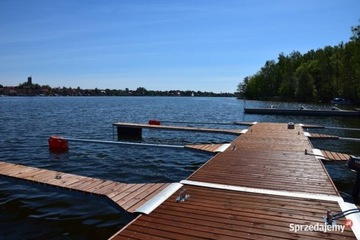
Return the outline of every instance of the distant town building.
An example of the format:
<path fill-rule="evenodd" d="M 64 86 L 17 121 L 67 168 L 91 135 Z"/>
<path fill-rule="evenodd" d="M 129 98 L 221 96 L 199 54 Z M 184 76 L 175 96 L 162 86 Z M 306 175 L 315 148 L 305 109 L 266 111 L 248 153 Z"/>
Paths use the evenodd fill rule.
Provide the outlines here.
<path fill-rule="evenodd" d="M 28 85 L 32 85 L 32 77 L 30 77 L 32 76 L 28 77 L 27 83 Z"/>

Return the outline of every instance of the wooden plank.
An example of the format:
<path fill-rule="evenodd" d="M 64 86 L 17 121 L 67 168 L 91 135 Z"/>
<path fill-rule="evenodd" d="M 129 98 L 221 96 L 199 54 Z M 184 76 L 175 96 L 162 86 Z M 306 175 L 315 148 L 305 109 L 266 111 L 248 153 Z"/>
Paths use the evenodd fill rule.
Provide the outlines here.
<path fill-rule="evenodd" d="M 94 194 L 112 199 L 114 199 L 114 202 L 119 201 L 119 207 L 130 211 L 134 211 L 136 206 L 140 206 L 167 186 L 169 184 L 126 184 L 100 179 L 76 175 L 60 172 L 24 166 L 10 163 L 0 162 L 0 175 L 40 184 L 45 184 L 49 186 L 58 187 L 65 189 L 76 191 L 81 191 L 85 193 Z"/>
<path fill-rule="evenodd" d="M 328 192 L 329 194 L 338 195 L 337 191 L 329 176 L 325 173 L 325 169 L 320 161 L 314 160 L 314 156 L 306 156 L 303 149 L 309 149 L 309 142 L 303 134 L 303 130 L 297 127 L 292 130 L 287 129 L 286 125 L 272 124 L 264 126 L 260 123 L 250 127 L 250 131 L 234 140 L 232 144 L 236 148 L 235 150 L 229 149 L 223 153 L 217 155 L 202 167 L 189 177 L 189 180 L 252 187 L 277 190 L 302 191 L 313 193 L 321 193 Z"/>
<path fill-rule="evenodd" d="M 334 152 L 331 152 L 331 154 L 335 157 L 333 158 L 337 161 L 341 160 L 341 158 L 338 153 Z"/>
<path fill-rule="evenodd" d="M 314 133 L 310 133 L 310 134 L 309 138 L 314 139 L 339 139 L 339 137 L 338 136 L 323 134 Z"/>
<path fill-rule="evenodd" d="M 135 191 L 125 196 L 117 201 L 118 204 L 123 206 L 130 207 L 137 203 L 137 202 L 141 201 L 148 195 L 156 189 L 160 188 L 159 187 L 158 185 L 154 184 L 146 184 L 144 185 L 143 185 Z"/>
<path fill-rule="evenodd" d="M 124 184 L 123 184 L 116 182 L 112 182 L 102 188 L 98 189 L 95 188 L 94 191 L 95 193 L 105 195 L 109 194 L 109 193 L 117 191 L 117 189 L 123 187 Z"/>
<path fill-rule="evenodd" d="M 185 184 L 180 190 L 187 189 L 190 198 L 184 202 L 176 202 L 179 192 L 175 193 L 148 215 L 141 215 L 133 222 L 114 235 L 112 239 L 255 239 L 337 239 L 341 238 L 355 239 L 354 233 L 350 229 L 346 229 L 344 233 L 302 232 L 294 233 L 289 230 L 289 224 L 321 224 L 328 208 L 336 212 L 342 211 L 337 202 L 311 199 L 300 197 L 278 196 L 273 193 L 262 194 L 187 185 Z M 288 129 L 287 124 L 260 124 L 251 127 L 247 133 L 242 135 L 233 141 L 231 147 L 214 157 L 189 177 L 188 180 L 262 189 L 306 193 L 317 193 L 337 197 L 339 194 L 322 163 L 313 156 L 305 155 L 304 149 L 312 150 L 312 145 L 304 134 L 301 126 L 295 124 L 294 129 Z M 64 173 L 49 171 L 45 172 L 36 168 L 29 170 L 25 167 L 16 168 L 12 165 L 0 164 L 13 174 L 26 176 L 34 181 L 40 181 L 72 189 L 106 196 L 123 208 L 132 211 L 163 189 L 168 184 L 124 184 L 85 177 L 80 179 L 67 176 L 63 183 Z M 205 150 L 212 150 L 215 146 L 203 145 L 198 148 Z M 342 158 L 340 154 L 328 153 L 335 159 Z M 55 178 L 56 174 L 62 174 L 60 179 Z M 343 220 L 339 220 L 338 224 L 344 224 Z"/>
<path fill-rule="evenodd" d="M 93 193 L 95 191 L 93 191 L 96 187 L 100 186 L 106 182 L 108 180 L 101 179 L 97 179 L 97 181 L 95 181 L 91 184 L 86 185 L 88 186 L 83 186 L 82 189 L 82 191 L 91 192 Z"/>
<path fill-rule="evenodd" d="M 155 194 L 159 192 L 164 188 L 164 184 L 160 183 L 154 184 L 156 183 L 152 184 L 148 184 L 147 183 L 146 188 L 144 187 L 138 190 L 137 193 L 132 196 L 129 195 L 122 199 L 117 202 L 119 204 L 125 208 L 134 211 L 139 207 L 152 198 Z M 165 184 L 166 186 L 169 184 Z"/>
<path fill-rule="evenodd" d="M 127 196 L 132 196 L 138 193 L 137 192 L 139 189 L 141 192 L 141 188 L 146 185 L 144 184 L 131 184 L 131 186 L 126 189 L 124 189 L 120 192 L 119 192 L 111 198 L 112 200 L 120 205 L 119 203 L 123 202 L 120 200 L 124 198 Z"/>
<path fill-rule="evenodd" d="M 309 239 L 336 239 L 340 238 L 355 239 L 354 233 L 348 229 L 343 233 L 300 232 L 296 233 L 289 231 L 289 224 L 316 224 L 322 222 L 328 208 L 334 211 L 341 211 L 337 202 L 251 193 L 240 192 L 184 185 L 191 198 L 183 203 L 177 203 L 175 200 L 179 193 L 174 194 L 155 210 L 147 216 L 141 216 L 130 225 L 121 230 L 117 235 L 118 240 L 123 236 L 133 240 L 132 234 L 141 233 L 146 233 L 145 237 L 154 238 L 158 236 L 179 239 L 197 238 L 204 239 L 242 239 L 296 239 L 300 238 Z M 294 130 L 289 130 L 285 124 L 255 124 L 247 133 L 242 135 L 232 142 L 232 147 L 214 157 L 189 177 L 189 180 L 224 184 L 265 189 L 284 190 L 311 193 L 328 194 L 334 196 L 339 196 L 338 192 L 326 171 L 323 164 L 313 156 L 305 155 L 304 149 L 312 150 L 312 146 L 301 127 L 296 125 Z M 211 149 L 205 146 L 198 146 L 202 149 Z M 344 224 L 341 219 L 339 224 Z"/>
<path fill-rule="evenodd" d="M 129 192 L 133 191 L 133 189 L 135 189 L 139 188 L 139 185 L 137 184 L 125 184 L 127 185 L 123 185 L 119 186 L 119 188 L 112 192 L 106 195 L 111 199 L 111 200 L 115 202 L 124 195 L 129 194 Z"/>
<path fill-rule="evenodd" d="M 48 184 L 52 185 L 57 186 L 61 185 L 61 173 L 59 172 L 42 169 L 44 170 L 43 172 L 33 176 L 33 180 L 39 182 L 46 184 Z"/>
<path fill-rule="evenodd" d="M 19 168 L 16 167 L 16 165 L 9 163 L 2 163 L 0 170 L 2 172 L 10 173 L 15 170 L 15 171 L 19 171 Z"/>
<path fill-rule="evenodd" d="M 116 203 L 119 205 L 124 206 L 131 206 L 135 204 L 139 200 L 143 200 L 136 197 L 138 196 L 138 195 L 144 192 L 151 187 L 152 184 L 139 184 L 137 188 L 135 190 L 126 192 L 126 191 L 123 193 L 121 199 L 119 194 L 117 197 Z"/>
<path fill-rule="evenodd" d="M 348 161 L 350 159 L 350 155 L 349 154 L 341 153 L 337 153 L 341 156 L 341 160 Z"/>
<path fill-rule="evenodd" d="M 133 239 L 131 234 L 138 232 L 146 233 L 148 237 L 154 237 L 158 236 L 176 239 L 188 239 L 192 238 L 209 239 L 296 239 L 300 238 L 307 239 L 336 239 L 341 238 L 352 239 L 356 239 L 351 230 L 346 229 L 344 233 L 301 232 L 295 233 L 289 230 L 289 224 L 322 224 L 322 218 L 328 207 L 338 212 L 340 209 L 336 202 L 302 199 L 274 196 L 267 196 L 258 194 L 237 192 L 230 191 L 189 186 L 185 186 L 190 196 L 190 200 L 180 203 L 175 201 L 177 194 L 172 196 L 151 213 L 147 216 L 142 215 L 129 226 L 121 230 L 117 235 L 117 239 L 121 239 L 126 236 Z M 343 220 L 338 223 L 343 225 Z M 292 204 L 294 200 L 296 204 Z"/>
<path fill-rule="evenodd" d="M 61 185 L 62 187 L 66 188 L 71 185 L 77 182 L 81 181 L 85 178 L 87 177 L 75 175 L 71 174 L 63 173 L 61 176 L 61 181 L 60 179 Z"/>
<path fill-rule="evenodd" d="M 97 193 L 93 191 L 93 188 L 101 184 L 104 181 L 99 179 L 98 181 L 86 181 L 88 182 L 77 181 L 78 184 L 76 186 L 70 187 L 68 188 L 71 190 L 81 191 L 82 192 L 91 194 L 102 195 Z"/>
<path fill-rule="evenodd" d="M 118 236 L 114 236 L 110 239 L 113 240 L 120 240 L 127 239 L 144 240 L 144 239 L 151 240 L 169 240 L 169 238 L 163 237 L 158 234 L 155 236 L 150 236 L 151 232 L 141 232 L 141 229 L 136 227 L 135 227 L 134 231 L 131 232 L 131 226 L 129 226 L 129 230 L 120 237 Z"/>
<path fill-rule="evenodd" d="M 144 192 L 137 196 L 139 200 L 141 199 L 141 200 L 134 204 L 132 202 L 131 204 L 127 203 L 123 205 L 124 207 L 128 208 L 128 211 L 133 212 L 138 208 L 148 201 L 152 199 L 155 196 L 169 185 L 170 184 L 166 183 L 160 184 L 158 183 L 153 185 L 149 190 Z"/>
<path fill-rule="evenodd" d="M 108 180 L 103 180 L 103 181 L 98 184 L 99 185 L 94 186 L 90 189 L 91 188 L 87 189 L 86 190 L 90 191 L 95 194 L 100 194 L 96 191 L 106 188 L 107 188 L 112 184 L 115 182 Z M 102 195 L 104 195 L 103 193 Z"/>
<path fill-rule="evenodd" d="M 3 173 L 5 175 L 11 176 L 16 175 L 20 173 L 26 169 L 13 164 L 10 164 L 6 167 L 2 167 L 1 169 L 1 173 Z M 30 168 L 28 169 L 31 171 L 36 169 Z"/>
<path fill-rule="evenodd" d="M 47 170 L 43 169 L 36 169 L 36 170 L 28 172 L 22 175 L 21 178 L 31 181 L 35 181 L 36 182 L 40 175 L 41 177 L 42 175 L 47 173 Z"/>
<path fill-rule="evenodd" d="M 91 183 L 93 179 L 89 177 L 86 177 L 81 180 L 82 181 L 75 182 L 66 186 L 69 188 L 72 189 L 78 189 L 82 186 L 88 183 Z"/>
<path fill-rule="evenodd" d="M 214 153 L 212 152 L 217 152 L 217 151 L 220 147 L 224 145 L 225 144 L 195 144 L 191 145 L 185 145 L 184 147 L 189 149 L 193 149 L 203 151 L 210 152 Z"/>
<path fill-rule="evenodd" d="M 323 150 L 321 150 L 322 154 L 328 159 L 334 161 L 348 161 L 350 157 L 350 155 L 342 153 L 335 152 Z"/>
<path fill-rule="evenodd" d="M 316 125 L 305 124 L 304 123 L 303 128 L 313 128 L 324 129 L 325 127 L 324 126 Z"/>
<path fill-rule="evenodd" d="M 15 171 L 7 171 L 5 169 L 1 169 L 6 171 L 3 171 L 6 172 L 7 175 L 12 175 L 10 176 L 21 178 L 24 174 L 29 173 L 34 171 L 34 169 L 30 168 L 25 168 L 27 169 L 21 168 L 20 168 L 12 166 L 11 168 Z M 9 169 L 8 167 L 7 169 Z"/>

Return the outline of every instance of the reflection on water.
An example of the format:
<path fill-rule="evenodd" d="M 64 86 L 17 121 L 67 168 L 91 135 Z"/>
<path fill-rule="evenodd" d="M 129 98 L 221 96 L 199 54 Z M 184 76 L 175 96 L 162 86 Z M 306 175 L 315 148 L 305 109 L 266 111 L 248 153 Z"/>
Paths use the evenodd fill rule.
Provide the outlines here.
<path fill-rule="evenodd" d="M 64 154 L 54 154 L 49 152 L 47 142 L 50 135 L 60 135 L 66 137 L 102 140 L 113 140 L 115 133 L 111 123 L 120 122 L 146 123 L 151 119 L 157 119 L 161 121 L 220 123 L 245 122 L 290 122 L 321 125 L 329 127 L 347 127 L 360 128 L 360 119 L 347 118 L 296 116 L 244 115 L 243 107 L 268 107 L 272 105 L 277 107 L 298 108 L 303 104 L 248 101 L 237 100 L 233 98 L 160 97 L 1 97 L 0 102 L 0 161 L 10 162 L 76 174 L 128 183 L 169 182 L 177 182 L 187 177 L 214 155 L 182 149 L 149 148 L 130 147 L 74 142 L 70 142 L 70 151 Z M 0 179 L 0 218 L 0 239 L 106 239 L 131 220 L 133 216 L 117 209 L 100 199 L 94 199 L 86 195 L 72 195 L 66 191 L 61 192 L 22 183 Z M 149 130 L 144 129 L 142 141 L 146 143 L 181 145 L 199 143 L 225 143 L 234 140 L 233 135 Z M 326 163 L 326 167 L 343 195 L 351 193 L 354 176 L 342 163 Z M 360 155 L 359 142 L 332 140 L 328 141 L 313 141 L 314 147 L 322 149 Z M 360 132 L 326 128 L 319 130 L 309 130 L 333 135 L 360 138 Z M 187 123 L 178 125 L 213 128 L 225 128 L 236 129 L 247 127 L 230 124 L 224 125 Z M 327 108 L 331 105 L 312 105 L 306 104 L 306 108 Z"/>
<path fill-rule="evenodd" d="M 89 237 L 96 239 L 102 239 L 110 234 L 109 229 L 115 230 L 126 224 L 134 217 L 126 212 L 115 208 L 103 199 L 94 199 L 84 194 L 70 195 L 69 191 L 60 192 L 50 187 L 44 188 L 26 185 L 22 182 L 6 181 L 0 181 L 1 190 L 0 195 L 1 216 L 0 227 L 1 231 L 0 236 L 1 239 L 89 239 Z"/>

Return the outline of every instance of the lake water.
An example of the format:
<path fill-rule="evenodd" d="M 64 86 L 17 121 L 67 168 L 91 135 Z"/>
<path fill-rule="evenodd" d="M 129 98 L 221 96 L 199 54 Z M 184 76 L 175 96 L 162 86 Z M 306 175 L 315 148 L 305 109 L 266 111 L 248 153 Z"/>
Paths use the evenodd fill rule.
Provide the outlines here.
<path fill-rule="evenodd" d="M 161 121 L 191 122 L 202 122 L 207 124 L 190 123 L 177 125 L 218 128 L 247 128 L 237 125 L 219 123 L 246 122 L 290 122 L 321 125 L 329 127 L 360 128 L 360 120 L 356 118 L 256 115 L 244 115 L 243 107 L 267 107 L 271 105 L 292 108 L 299 108 L 301 104 L 248 101 L 239 100 L 232 98 L 164 97 L 0 97 L 0 161 L 9 162 L 81 175 L 129 183 L 177 182 L 186 178 L 194 171 L 214 155 L 206 153 L 181 149 L 130 147 L 74 142 L 70 142 L 70 150 L 64 154 L 53 154 L 48 151 L 48 139 L 52 134 L 66 137 L 102 140 L 114 140 L 117 131 L 111 126 L 115 122 L 147 123 L 150 119 L 157 119 Z M 80 194 L 75 195 L 65 191 L 55 191 L 51 188 L 44 188 L 0 178 L 0 239 L 106 239 L 130 221 L 134 217 L 113 207 L 107 202 Z M 234 140 L 234 135 L 186 132 L 147 130 L 143 129 L 143 142 L 179 145 L 199 143 L 225 143 Z M 326 167 L 345 199 L 351 192 L 355 174 L 347 169 L 344 163 L 327 163 Z M 360 155 L 360 142 L 336 140 L 312 141 L 315 148 Z M 360 138 L 360 131 L 353 131 L 329 128 L 311 131 L 340 136 Z M 304 105 L 309 108 L 330 108 L 330 105 Z"/>

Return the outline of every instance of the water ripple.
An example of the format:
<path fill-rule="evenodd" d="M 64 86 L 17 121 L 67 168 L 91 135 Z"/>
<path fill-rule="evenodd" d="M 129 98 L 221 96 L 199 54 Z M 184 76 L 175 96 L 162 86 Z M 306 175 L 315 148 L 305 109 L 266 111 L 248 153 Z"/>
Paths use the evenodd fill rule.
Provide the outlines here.
<path fill-rule="evenodd" d="M 62 154 L 49 153 L 48 142 L 49 135 L 59 135 L 67 137 L 113 141 L 117 134 L 111 124 L 115 122 L 124 122 L 147 123 L 149 119 L 157 119 L 161 121 L 194 122 L 177 125 L 200 127 L 237 129 L 245 127 L 236 125 L 194 124 L 198 122 L 214 123 L 219 122 L 291 122 L 309 124 L 319 124 L 327 126 L 360 127 L 358 119 L 298 117 L 249 115 L 244 115 L 243 110 L 244 106 L 263 107 L 278 104 L 273 102 L 240 101 L 232 98 L 128 97 L 1 97 L 0 102 L 0 160 L 3 161 L 87 176 L 129 183 L 177 182 L 186 178 L 214 155 L 182 149 L 176 149 L 127 147 L 114 145 L 88 144 L 71 142 L 69 152 Z M 95 200 L 85 195 L 72 195 L 65 191 L 60 191 L 23 184 L 19 182 L 0 179 L 0 239 L 106 239 L 131 220 L 133 216 L 114 208 L 101 200 Z M 189 132 L 157 131 L 144 129 L 142 142 L 147 143 L 178 145 L 201 143 L 224 143 L 232 141 L 235 137 L 231 135 Z M 358 143 L 345 143 L 320 141 L 313 144 L 321 149 L 334 149 L 344 152 L 360 154 Z M 351 182 L 354 177 L 341 168 L 329 164 L 330 174 L 334 176 L 337 186 L 341 186 L 343 182 Z M 358 133 L 350 133 L 346 131 L 327 130 L 340 135 L 359 137 Z M 284 107 L 299 108 L 295 103 L 282 103 Z M 328 105 L 305 105 L 309 108 L 326 108 Z M 344 188 L 345 193 L 350 191 Z"/>

